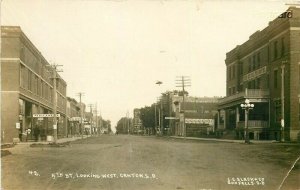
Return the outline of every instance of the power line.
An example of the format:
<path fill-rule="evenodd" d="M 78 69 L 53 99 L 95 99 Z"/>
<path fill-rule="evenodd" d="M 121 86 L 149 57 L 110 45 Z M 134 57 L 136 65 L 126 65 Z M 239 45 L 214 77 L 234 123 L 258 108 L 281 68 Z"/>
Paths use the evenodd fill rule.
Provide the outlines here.
<path fill-rule="evenodd" d="M 53 79 L 53 111 L 53 130 L 54 142 L 56 145 L 57 141 L 57 87 L 56 82 L 57 84 L 57 79 L 59 79 L 58 74 L 56 73 L 60 72 L 64 72 L 62 70 L 58 70 L 58 66 L 59 67 L 64 65 L 52 64 L 51 65 L 47 65 L 46 67 L 50 67 L 51 70 L 50 71 L 52 75 L 51 79 Z"/>
<path fill-rule="evenodd" d="M 182 87 L 182 94 L 183 98 L 181 99 L 183 99 L 181 112 L 183 113 L 183 126 L 182 124 L 184 138 L 186 137 L 186 133 L 185 116 L 185 112 L 184 114 L 185 106 L 184 108 L 185 104 L 185 87 L 190 87 L 191 85 L 191 80 L 189 76 L 177 76 L 175 82 L 176 80 L 176 87 Z"/>
<path fill-rule="evenodd" d="M 82 101 L 82 96 L 84 96 L 84 93 L 80 92 L 75 95 L 79 96 L 80 102 L 80 122 L 81 136 L 83 139 L 83 124 L 82 120 L 83 114 L 82 102 L 81 99 Z"/>

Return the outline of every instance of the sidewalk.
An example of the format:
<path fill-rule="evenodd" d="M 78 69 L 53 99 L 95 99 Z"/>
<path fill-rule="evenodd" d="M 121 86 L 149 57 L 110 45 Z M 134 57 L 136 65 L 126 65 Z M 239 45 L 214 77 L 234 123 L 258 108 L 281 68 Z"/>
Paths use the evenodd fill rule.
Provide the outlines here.
<path fill-rule="evenodd" d="M 90 135 L 83 135 L 83 137 L 79 136 L 75 137 L 70 137 L 57 139 L 57 143 L 59 144 L 73 141 L 83 139 L 90 137 Z M 15 144 L 18 145 L 24 145 L 39 144 L 50 144 L 54 142 L 44 141 L 30 141 L 28 142 L 20 142 Z"/>
<path fill-rule="evenodd" d="M 171 138 L 182 139 L 192 140 L 209 141 L 223 142 L 234 143 L 239 143 L 243 144 L 246 142 L 243 140 L 238 140 L 224 139 L 210 138 L 206 138 L 190 137 L 174 136 L 170 136 Z M 269 143 L 278 143 L 277 141 L 273 140 L 250 140 L 250 143 L 258 144 Z"/>

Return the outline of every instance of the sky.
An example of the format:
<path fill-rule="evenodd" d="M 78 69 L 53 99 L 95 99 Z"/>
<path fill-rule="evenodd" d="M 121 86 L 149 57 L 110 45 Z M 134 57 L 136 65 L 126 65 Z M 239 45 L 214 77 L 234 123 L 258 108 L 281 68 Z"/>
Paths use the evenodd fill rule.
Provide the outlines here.
<path fill-rule="evenodd" d="M 270 0 L 229 0 L 225 1 L 209 0 L 192 0 L 188 1 L 172 0 L 110 0 L 1 0 L 1 25 L 20 26 L 25 34 L 49 62 L 63 65 L 61 76 L 67 83 L 67 96 L 78 99 L 77 93 L 84 92 L 82 100 L 85 104 L 97 104 L 103 118 L 111 120 L 113 128 L 119 119 L 126 116 L 127 111 L 132 118 L 134 108 L 139 108 L 150 105 L 155 102 L 162 92 L 169 90 L 179 90 L 175 83 L 177 76 L 189 76 L 191 80 L 191 86 L 186 89 L 191 96 L 226 96 L 226 68 L 225 63 L 226 53 L 248 40 L 251 34 L 266 27 L 269 21 L 274 19 L 289 7 L 285 4 L 296 1 Z M 163 85 L 157 85 L 155 81 L 162 81 Z"/>

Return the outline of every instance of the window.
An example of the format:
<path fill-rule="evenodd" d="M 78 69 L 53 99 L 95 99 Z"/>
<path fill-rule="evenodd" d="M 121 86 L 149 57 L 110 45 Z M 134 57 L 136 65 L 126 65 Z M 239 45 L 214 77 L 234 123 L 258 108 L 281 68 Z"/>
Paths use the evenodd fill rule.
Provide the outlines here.
<path fill-rule="evenodd" d="M 243 62 L 241 62 L 239 66 L 239 69 L 240 75 L 243 75 Z"/>
<path fill-rule="evenodd" d="M 260 66 L 260 53 L 258 51 L 257 56 L 257 68 L 261 67 Z"/>
<path fill-rule="evenodd" d="M 256 89 L 260 89 L 260 78 L 257 78 L 256 81 Z"/>
<path fill-rule="evenodd" d="M 44 93 L 44 83 L 41 79 L 40 87 L 41 85 L 41 93 L 40 94 L 43 99 Z"/>
<path fill-rule="evenodd" d="M 278 70 L 274 70 L 274 77 L 273 75 L 274 79 L 274 88 L 277 88 L 278 86 Z"/>
<path fill-rule="evenodd" d="M 230 79 L 230 67 L 228 65 L 227 70 L 227 77 L 229 81 Z"/>
<path fill-rule="evenodd" d="M 254 55 L 252 61 L 252 67 L 253 69 L 251 70 L 255 70 L 256 68 L 256 55 Z"/>
<path fill-rule="evenodd" d="M 38 78 L 35 74 L 34 77 L 34 87 L 33 87 L 34 89 L 34 93 L 37 94 L 38 92 Z"/>
<path fill-rule="evenodd" d="M 278 43 L 276 40 L 274 43 L 274 61 L 278 56 Z"/>
<path fill-rule="evenodd" d="M 23 88 L 25 88 L 25 75 L 26 69 L 24 65 L 21 65 L 20 70 L 20 86 Z"/>
<path fill-rule="evenodd" d="M 284 38 L 281 38 L 281 56 L 284 56 L 285 50 Z"/>
<path fill-rule="evenodd" d="M 269 82 L 270 78 L 268 73 L 267 75 L 266 78 L 266 86 L 269 90 L 270 80 Z"/>
<path fill-rule="evenodd" d="M 233 71 L 232 70 L 233 74 L 232 78 L 235 78 L 235 65 L 231 66 L 234 68 L 232 69 Z"/>
<path fill-rule="evenodd" d="M 32 91 L 32 74 L 30 70 L 28 70 L 28 90 Z"/>
<path fill-rule="evenodd" d="M 39 78 L 37 81 L 37 95 L 40 96 L 40 83 L 41 83 Z"/>
<path fill-rule="evenodd" d="M 251 57 L 249 57 L 248 60 L 248 72 L 251 72 Z"/>

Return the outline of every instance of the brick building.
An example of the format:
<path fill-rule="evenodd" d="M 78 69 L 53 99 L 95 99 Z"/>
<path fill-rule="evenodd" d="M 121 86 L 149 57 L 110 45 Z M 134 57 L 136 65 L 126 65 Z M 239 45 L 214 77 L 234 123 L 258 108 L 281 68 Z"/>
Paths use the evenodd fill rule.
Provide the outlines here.
<path fill-rule="evenodd" d="M 14 26 L 1 26 L 1 107 L 1 135 L 2 143 L 7 143 L 15 141 L 19 139 L 24 140 L 32 140 L 38 138 L 45 140 L 47 136 L 53 135 L 53 117 L 34 117 L 34 114 L 48 114 L 52 113 L 53 103 L 53 81 L 51 78 L 49 70 L 49 64 L 40 52 L 26 36 L 22 31 L 20 27 Z M 57 113 L 61 115 L 58 119 L 58 137 L 62 137 L 66 135 L 66 89 L 67 85 L 65 81 L 57 75 L 60 78 L 57 81 Z"/>
<path fill-rule="evenodd" d="M 76 136 L 80 134 L 80 106 L 78 102 L 73 98 L 67 97 L 67 111 L 66 109 L 67 115 L 67 123 L 68 133 L 67 131 L 68 136 Z"/>
<path fill-rule="evenodd" d="M 219 105 L 219 110 L 218 131 L 225 134 L 232 134 L 232 136 L 241 140 L 244 136 L 243 134 L 245 122 L 245 112 L 240 105 L 247 99 L 256 106 L 249 113 L 249 123 L 248 121 L 250 139 L 267 139 L 278 140 L 282 139 L 294 141 L 299 140 L 299 134 L 300 128 L 299 123 L 300 81 L 299 83 L 300 49 L 300 8 L 290 7 L 287 11 L 291 13 L 292 19 L 285 16 L 272 20 L 266 28 L 251 35 L 248 41 L 238 46 L 226 54 L 226 59 L 225 61 L 227 70 L 226 91 L 226 97 L 220 100 Z"/>

